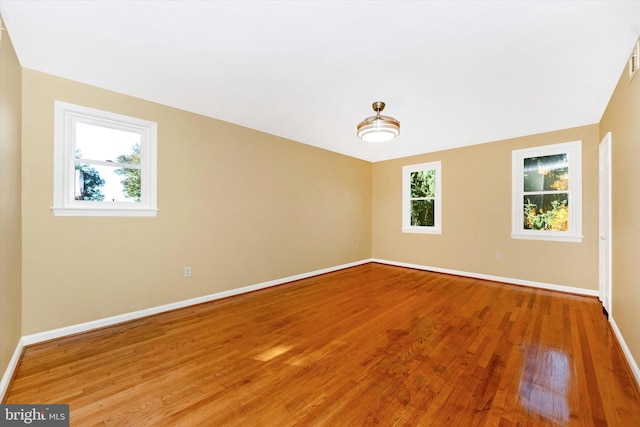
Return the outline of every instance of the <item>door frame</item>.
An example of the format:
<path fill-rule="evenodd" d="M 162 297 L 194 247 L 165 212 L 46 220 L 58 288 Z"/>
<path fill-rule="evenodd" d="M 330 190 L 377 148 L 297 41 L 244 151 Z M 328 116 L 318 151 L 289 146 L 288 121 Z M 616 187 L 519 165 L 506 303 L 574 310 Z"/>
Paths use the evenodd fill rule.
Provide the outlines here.
<path fill-rule="evenodd" d="M 611 155 L 611 132 L 608 132 L 599 144 L 599 297 L 608 316 L 612 315 L 612 214 Z"/>

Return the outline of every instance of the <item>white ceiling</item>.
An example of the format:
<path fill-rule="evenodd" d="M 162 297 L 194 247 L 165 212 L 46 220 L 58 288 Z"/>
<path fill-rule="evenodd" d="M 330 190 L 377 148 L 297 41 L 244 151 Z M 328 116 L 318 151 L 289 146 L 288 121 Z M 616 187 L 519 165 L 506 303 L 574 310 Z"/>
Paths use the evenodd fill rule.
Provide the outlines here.
<path fill-rule="evenodd" d="M 599 122 L 640 31 L 640 1 L 181 1 L 34 1 L 0 0 L 0 10 L 22 66 L 198 113 L 369 161 L 378 161 Z M 401 135 L 390 143 L 365 143 L 355 137 L 356 124 L 374 113 L 370 105 L 379 99 L 387 104 L 384 113 L 401 121 Z"/>

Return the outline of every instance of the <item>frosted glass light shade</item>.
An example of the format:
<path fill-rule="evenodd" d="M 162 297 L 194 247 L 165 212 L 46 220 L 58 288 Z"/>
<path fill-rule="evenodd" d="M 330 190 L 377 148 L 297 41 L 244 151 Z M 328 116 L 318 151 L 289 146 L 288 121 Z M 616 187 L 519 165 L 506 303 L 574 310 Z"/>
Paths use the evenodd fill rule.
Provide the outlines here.
<path fill-rule="evenodd" d="M 368 142 L 386 142 L 391 140 L 400 134 L 400 122 L 392 117 L 379 115 L 384 108 L 385 104 L 382 102 L 376 102 L 373 104 L 373 108 L 377 113 L 377 115 L 365 118 L 357 127 L 357 136 L 361 139 Z"/>

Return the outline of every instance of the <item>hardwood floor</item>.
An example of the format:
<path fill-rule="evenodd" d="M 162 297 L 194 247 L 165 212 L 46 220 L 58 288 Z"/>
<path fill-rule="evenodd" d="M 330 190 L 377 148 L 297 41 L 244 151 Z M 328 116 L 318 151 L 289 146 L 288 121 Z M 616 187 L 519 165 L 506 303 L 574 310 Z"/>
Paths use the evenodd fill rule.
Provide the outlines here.
<path fill-rule="evenodd" d="M 640 392 L 596 299 L 376 264 L 365 265 L 155 316 L 26 348 L 4 403 L 69 403 L 72 426 L 305 426 L 390 425 L 477 426 L 640 426 Z"/>

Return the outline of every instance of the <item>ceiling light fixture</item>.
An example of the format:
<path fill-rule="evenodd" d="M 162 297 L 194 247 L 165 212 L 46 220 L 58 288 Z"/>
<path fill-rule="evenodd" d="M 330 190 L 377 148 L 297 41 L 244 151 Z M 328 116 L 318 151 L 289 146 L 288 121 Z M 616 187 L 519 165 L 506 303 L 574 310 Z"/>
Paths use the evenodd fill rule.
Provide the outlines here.
<path fill-rule="evenodd" d="M 385 103 L 378 101 L 373 103 L 372 107 L 377 114 L 373 116 L 365 118 L 357 127 L 357 136 L 361 139 L 368 142 L 386 142 L 391 140 L 400 134 L 400 122 L 392 117 L 379 115 L 380 113 L 385 107 Z"/>

